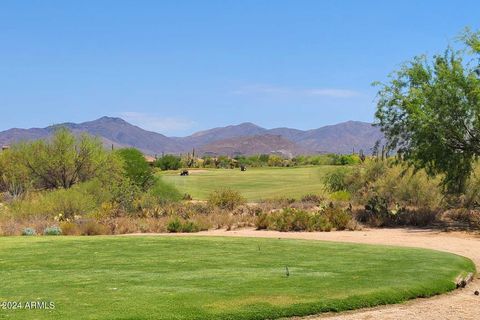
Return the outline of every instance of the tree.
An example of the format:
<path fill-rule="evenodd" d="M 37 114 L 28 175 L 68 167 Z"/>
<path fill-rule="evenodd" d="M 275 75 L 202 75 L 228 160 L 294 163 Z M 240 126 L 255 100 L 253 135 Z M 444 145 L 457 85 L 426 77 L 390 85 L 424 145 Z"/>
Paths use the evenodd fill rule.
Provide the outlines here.
<path fill-rule="evenodd" d="M 272 166 L 278 167 L 283 166 L 283 158 L 277 155 L 271 154 L 273 155 L 269 155 L 268 162 L 267 160 L 268 166 Z"/>
<path fill-rule="evenodd" d="M 28 171 L 31 180 L 36 187 L 49 189 L 60 188 L 71 188 L 75 183 L 86 181 L 100 174 L 102 170 L 107 170 L 108 166 L 108 154 L 103 148 L 101 141 L 86 134 L 76 137 L 67 128 L 60 128 L 55 131 L 53 137 L 49 140 L 39 140 L 32 142 L 27 142 L 21 143 L 12 147 L 13 156 L 23 168 Z"/>
<path fill-rule="evenodd" d="M 466 182 L 472 171 L 473 164 L 480 154 L 480 83 L 477 62 L 471 59 L 480 54 L 480 33 L 474 33 L 467 30 L 462 37 L 464 49 L 458 52 L 449 47 L 442 55 L 435 55 L 431 61 L 424 56 L 416 57 L 410 62 L 405 64 L 400 70 L 392 74 L 387 84 L 378 84 L 380 88 L 376 114 L 380 126 L 387 140 L 387 150 L 396 150 L 399 157 L 417 169 L 423 168 L 431 175 L 442 174 L 445 192 L 456 194 L 464 191 Z"/>
<path fill-rule="evenodd" d="M 132 183 L 143 190 L 146 190 L 152 186 L 155 180 L 152 169 L 146 160 L 143 154 L 138 150 L 134 148 L 124 148 L 116 151 L 123 161 L 125 173 Z"/>
<path fill-rule="evenodd" d="M 181 158 L 177 156 L 173 155 L 165 155 L 155 161 L 154 165 L 162 170 L 178 170 L 181 166 Z"/>
<path fill-rule="evenodd" d="M 11 149 L 0 152 L 0 192 L 7 192 L 11 197 L 15 198 L 22 195 L 26 191 L 33 187 L 33 183 L 28 168 L 22 164 L 18 156 L 18 154 Z"/>

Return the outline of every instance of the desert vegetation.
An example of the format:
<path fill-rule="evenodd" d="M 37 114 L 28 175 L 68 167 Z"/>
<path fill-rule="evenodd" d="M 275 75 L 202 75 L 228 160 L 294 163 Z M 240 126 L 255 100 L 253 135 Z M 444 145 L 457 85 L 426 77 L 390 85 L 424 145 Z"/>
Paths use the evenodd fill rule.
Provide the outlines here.
<path fill-rule="evenodd" d="M 0 210 L 0 234 L 5 235 L 87 235 L 162 232 L 191 232 L 219 228 L 231 229 L 245 227 L 283 231 L 311 231 L 356 230 L 365 225 L 376 227 L 401 226 L 436 226 L 446 227 L 453 224 L 471 229 L 479 228 L 479 216 L 476 207 L 480 201 L 476 186 L 479 185 L 476 170 L 468 180 L 465 193 L 454 195 L 445 193 L 440 176 L 431 177 L 425 170 L 416 170 L 392 157 L 370 156 L 353 165 L 333 166 L 324 165 L 287 168 L 252 168 L 245 172 L 227 169 L 210 169 L 183 178 L 177 171 L 160 171 L 147 163 L 142 153 L 132 148 L 106 151 L 95 138 L 85 135 L 76 137 L 66 130 L 59 129 L 52 140 L 22 143 L 0 153 L 0 163 L 2 199 Z"/>
<path fill-rule="evenodd" d="M 353 230 L 365 225 L 377 227 L 402 226 L 458 226 L 471 229 L 479 229 L 480 197 L 479 193 L 480 173 L 478 142 L 480 131 L 478 119 L 479 84 L 478 67 L 464 61 L 479 52 L 480 34 L 468 31 L 461 36 L 465 47 L 462 51 L 449 50 L 429 61 L 426 57 L 415 58 L 391 76 L 390 82 L 380 84 L 379 98 L 376 116 L 379 126 L 385 134 L 385 143 L 378 142 L 367 156 L 363 151 L 349 155 L 308 155 L 287 159 L 276 155 L 197 157 L 194 152 L 180 156 L 163 154 L 150 165 L 141 152 L 133 148 L 106 150 L 99 140 L 85 134 L 77 136 L 60 126 L 51 139 L 19 143 L 0 153 L 0 235 L 49 235 L 54 234 L 83 235 L 143 232 L 192 232 L 214 228 L 233 228 L 245 226 L 284 231 L 312 231 Z"/>

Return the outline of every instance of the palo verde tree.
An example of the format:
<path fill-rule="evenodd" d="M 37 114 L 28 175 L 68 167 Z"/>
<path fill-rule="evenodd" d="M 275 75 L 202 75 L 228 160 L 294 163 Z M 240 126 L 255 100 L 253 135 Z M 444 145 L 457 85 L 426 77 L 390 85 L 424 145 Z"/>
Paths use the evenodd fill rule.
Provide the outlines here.
<path fill-rule="evenodd" d="M 478 60 L 480 52 L 480 34 L 467 30 L 461 37 L 463 47 L 460 51 L 449 48 L 442 54 L 433 56 L 432 60 L 424 56 L 416 57 L 390 76 L 389 82 L 384 84 L 378 83 L 380 87 L 376 115 L 378 124 L 385 135 L 389 149 L 397 151 L 398 156 L 416 169 L 424 168 L 430 175 L 442 174 L 446 193 L 457 194 L 463 192 L 475 161 L 480 156 L 480 85 Z"/>
<path fill-rule="evenodd" d="M 120 157 L 123 161 L 125 173 L 132 183 L 139 188 L 144 191 L 150 188 L 154 184 L 155 180 L 152 169 L 146 160 L 143 154 L 138 150 L 134 148 L 125 148 L 115 151 Z"/>
<path fill-rule="evenodd" d="M 107 153 L 104 149 L 100 140 L 85 134 L 78 137 L 74 136 L 67 128 L 58 128 L 51 139 L 28 142 L 21 143 L 12 147 L 12 157 L 18 161 L 17 165 L 21 165 L 28 173 L 34 185 L 39 188 L 53 189 L 58 188 L 71 188 L 75 183 L 86 181 L 100 175 L 102 171 L 108 170 L 109 164 L 109 158 Z"/>

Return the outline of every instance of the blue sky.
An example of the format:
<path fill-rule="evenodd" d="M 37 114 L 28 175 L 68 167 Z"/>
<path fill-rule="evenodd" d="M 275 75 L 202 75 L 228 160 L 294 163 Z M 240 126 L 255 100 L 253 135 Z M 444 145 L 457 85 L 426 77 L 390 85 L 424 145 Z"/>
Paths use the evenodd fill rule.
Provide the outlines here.
<path fill-rule="evenodd" d="M 480 1 L 416 1 L 278 0 L 130 1 L 49 1 L 1 0 L 0 5 L 0 131 L 12 127 L 41 127 L 65 121 L 78 122 L 92 120 L 104 115 L 117 116 L 148 129 L 170 135 L 185 135 L 198 130 L 249 121 L 268 128 L 284 126 L 307 129 L 348 120 L 373 121 L 375 89 L 370 86 L 373 81 L 386 79 L 387 74 L 415 55 L 437 53 L 453 42 L 464 26 L 479 28 Z"/>

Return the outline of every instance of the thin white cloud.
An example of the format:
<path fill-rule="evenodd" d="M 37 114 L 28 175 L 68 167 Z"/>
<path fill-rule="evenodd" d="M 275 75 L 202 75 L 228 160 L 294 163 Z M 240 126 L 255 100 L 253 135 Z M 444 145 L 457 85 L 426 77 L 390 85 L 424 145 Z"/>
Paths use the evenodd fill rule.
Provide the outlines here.
<path fill-rule="evenodd" d="M 120 116 L 125 120 L 139 126 L 144 129 L 157 132 L 164 133 L 173 133 L 184 130 L 189 129 L 195 125 L 194 121 L 188 119 L 175 117 L 160 117 L 155 115 L 144 113 L 126 111 L 128 112 L 121 112 Z"/>
<path fill-rule="evenodd" d="M 314 96 L 336 97 L 337 98 L 348 98 L 360 95 L 360 93 L 356 91 L 352 90 L 342 89 L 322 88 L 320 89 L 309 89 L 305 91 L 307 93 Z"/>
<path fill-rule="evenodd" d="M 240 95 L 259 94 L 286 94 L 291 93 L 291 90 L 287 88 L 283 87 L 279 87 L 270 85 L 248 85 L 250 86 L 245 86 L 235 90 L 232 93 Z"/>
<path fill-rule="evenodd" d="M 337 88 L 294 88 L 284 87 L 269 85 L 252 85 L 248 86 L 245 86 L 236 90 L 231 93 L 241 95 L 275 95 L 304 96 L 319 97 L 342 98 L 349 98 L 361 95 L 361 93 L 357 91 L 353 90 Z"/>

